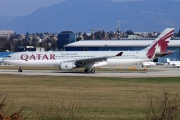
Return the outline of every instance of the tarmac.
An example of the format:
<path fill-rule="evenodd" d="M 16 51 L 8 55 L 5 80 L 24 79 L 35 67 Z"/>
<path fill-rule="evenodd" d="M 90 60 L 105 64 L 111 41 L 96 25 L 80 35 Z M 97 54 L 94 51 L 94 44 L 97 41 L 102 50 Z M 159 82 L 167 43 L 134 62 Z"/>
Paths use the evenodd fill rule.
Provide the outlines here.
<path fill-rule="evenodd" d="M 110 77 L 127 78 L 143 78 L 160 77 L 180 77 L 180 68 L 174 68 L 171 66 L 156 66 L 149 68 L 143 68 L 139 66 L 129 67 L 126 66 L 122 68 L 126 68 L 128 70 L 122 70 L 116 71 L 112 69 L 113 70 L 103 71 L 96 71 L 96 73 L 88 73 L 90 74 L 85 73 L 82 71 L 76 71 L 78 70 L 72 71 L 66 71 L 48 70 L 23 70 L 23 72 L 17 72 L 17 70 L 7 69 L 0 69 L 0 74 L 4 74 L 21 75 L 26 75 L 30 76 L 35 75 L 54 76 L 76 76 L 93 77 Z"/>

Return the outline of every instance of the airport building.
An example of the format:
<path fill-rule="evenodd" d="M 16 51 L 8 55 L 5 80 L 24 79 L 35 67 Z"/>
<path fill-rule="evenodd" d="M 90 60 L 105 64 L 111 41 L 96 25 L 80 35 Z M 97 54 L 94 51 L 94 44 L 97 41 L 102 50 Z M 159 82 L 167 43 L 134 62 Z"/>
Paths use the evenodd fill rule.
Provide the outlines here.
<path fill-rule="evenodd" d="M 14 34 L 15 32 L 12 30 L 0 30 L 0 37 L 8 37 Z"/>
<path fill-rule="evenodd" d="M 152 39 L 146 38 L 148 39 L 139 39 L 141 38 L 135 39 L 128 39 L 126 38 L 122 39 L 122 38 L 119 40 L 84 40 L 72 43 L 64 46 L 64 49 L 67 51 L 136 51 L 141 50 L 145 48 L 151 44 L 154 40 L 152 37 Z M 168 50 L 176 51 L 173 54 L 169 55 L 159 58 L 156 60 L 153 61 L 156 62 L 166 62 L 166 58 L 170 58 L 170 60 L 180 60 L 180 39 L 172 39 L 169 44 L 168 46 Z"/>
<path fill-rule="evenodd" d="M 60 50 L 64 50 L 64 47 L 63 46 L 71 43 L 76 42 L 76 34 L 71 31 L 64 31 L 59 34 L 58 35 L 58 43 L 57 41 L 58 45 L 58 49 Z"/>

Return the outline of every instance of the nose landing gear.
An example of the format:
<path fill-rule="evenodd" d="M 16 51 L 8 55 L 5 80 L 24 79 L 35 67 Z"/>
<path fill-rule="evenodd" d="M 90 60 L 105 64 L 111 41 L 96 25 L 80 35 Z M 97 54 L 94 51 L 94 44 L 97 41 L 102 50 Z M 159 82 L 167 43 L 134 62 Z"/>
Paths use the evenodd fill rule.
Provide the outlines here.
<path fill-rule="evenodd" d="M 20 66 L 18 69 L 18 72 L 22 72 L 22 68 Z"/>

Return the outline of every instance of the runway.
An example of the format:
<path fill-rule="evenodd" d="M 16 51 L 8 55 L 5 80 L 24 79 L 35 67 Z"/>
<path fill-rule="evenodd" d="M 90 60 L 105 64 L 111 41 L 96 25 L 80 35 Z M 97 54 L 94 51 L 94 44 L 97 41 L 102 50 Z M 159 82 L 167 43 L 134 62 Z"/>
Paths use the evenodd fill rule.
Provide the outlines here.
<path fill-rule="evenodd" d="M 110 70 L 112 71 L 96 71 L 96 73 L 92 74 L 90 73 L 88 74 L 81 71 L 66 71 L 48 70 L 23 70 L 23 72 L 17 72 L 17 70 L 7 69 L 0 69 L 0 74 L 4 74 L 21 75 L 38 75 L 55 76 L 76 76 L 100 77 L 111 77 L 128 78 L 143 78 L 160 77 L 180 77 L 180 68 L 176 68 L 161 66 L 156 66 L 152 68 L 145 68 L 148 69 L 143 71 L 142 68 L 138 67 L 137 66 L 137 70 L 116 71 Z M 139 70 L 140 69 L 142 70 Z"/>

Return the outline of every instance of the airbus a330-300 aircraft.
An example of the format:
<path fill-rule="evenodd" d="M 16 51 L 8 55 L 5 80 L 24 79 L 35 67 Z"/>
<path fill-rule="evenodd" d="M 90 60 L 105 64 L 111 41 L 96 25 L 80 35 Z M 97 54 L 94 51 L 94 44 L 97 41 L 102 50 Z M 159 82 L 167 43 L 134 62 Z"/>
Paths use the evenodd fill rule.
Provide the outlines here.
<path fill-rule="evenodd" d="M 171 59 L 167 58 L 167 64 L 170 65 L 172 65 L 175 69 L 176 67 L 179 68 L 180 66 L 180 61 L 171 61 L 169 60 Z"/>
<path fill-rule="evenodd" d="M 144 49 L 139 51 L 73 51 L 43 52 L 19 52 L 8 55 L 7 57 L 3 59 L 3 62 L 8 64 L 17 66 L 19 67 L 18 71 L 22 73 L 22 66 L 57 66 L 62 70 L 71 70 L 77 68 L 83 67 L 85 68 L 84 72 L 87 73 L 93 73 L 95 72 L 94 68 L 97 67 L 108 65 L 113 66 L 127 65 L 131 65 L 139 63 L 146 61 L 149 61 L 165 55 L 172 54 L 172 51 L 166 51 L 166 49 L 170 40 L 170 39 L 174 32 L 174 28 L 166 28 L 155 40 L 151 45 Z"/>

